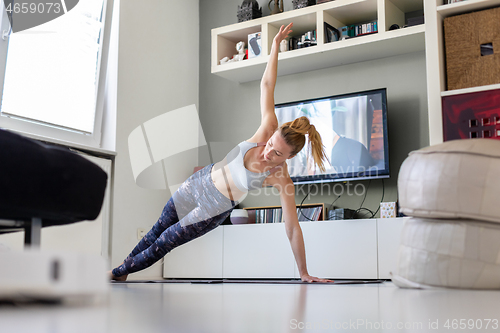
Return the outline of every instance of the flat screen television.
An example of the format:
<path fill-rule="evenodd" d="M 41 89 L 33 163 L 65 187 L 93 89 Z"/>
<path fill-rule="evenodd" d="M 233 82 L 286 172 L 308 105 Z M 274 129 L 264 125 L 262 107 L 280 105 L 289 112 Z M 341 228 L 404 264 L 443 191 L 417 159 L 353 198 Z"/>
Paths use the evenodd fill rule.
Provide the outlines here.
<path fill-rule="evenodd" d="M 278 119 L 279 125 L 305 115 L 316 128 L 320 134 L 329 160 L 325 164 L 326 169 L 323 173 L 315 166 L 307 142 L 305 148 L 291 159 L 287 160 L 289 173 L 295 184 L 319 183 L 380 178 L 389 178 L 389 160 L 387 114 L 387 97 L 386 88 L 380 89 L 278 104 L 274 107 Z"/>

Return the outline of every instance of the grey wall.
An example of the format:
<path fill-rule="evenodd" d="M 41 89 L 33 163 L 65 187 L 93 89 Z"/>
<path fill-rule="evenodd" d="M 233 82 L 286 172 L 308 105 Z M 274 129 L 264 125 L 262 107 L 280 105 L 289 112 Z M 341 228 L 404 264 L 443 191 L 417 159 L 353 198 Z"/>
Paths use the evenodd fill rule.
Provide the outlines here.
<path fill-rule="evenodd" d="M 128 152 L 128 136 L 134 129 L 150 119 L 172 110 L 192 104 L 198 105 L 199 69 L 199 0 L 185 0 L 181 2 L 158 0 L 140 1 L 121 1 L 118 78 L 116 157 L 114 168 L 114 196 L 112 212 L 112 231 L 111 264 L 114 268 L 128 255 L 137 242 L 137 227 L 149 230 L 156 221 L 170 195 L 168 191 L 142 189 L 135 184 Z M 133 278 L 162 278 L 161 264 L 156 264 L 150 268 L 134 275 Z"/>
<path fill-rule="evenodd" d="M 131 131 L 149 119 L 183 106 L 197 103 L 205 137 L 208 142 L 224 142 L 237 143 L 252 136 L 260 122 L 259 97 L 259 81 L 240 84 L 210 74 L 210 32 L 212 28 L 236 23 L 236 10 L 241 1 L 225 0 L 171 2 L 159 0 L 151 0 L 140 3 L 122 1 L 120 11 L 120 43 L 119 48 L 116 156 L 114 171 L 111 262 L 113 267 L 119 264 L 137 243 L 137 228 L 149 229 L 156 220 L 170 195 L 167 191 L 140 189 L 134 182 L 129 159 L 127 141 Z M 278 78 L 276 93 L 276 103 L 384 87 L 388 89 L 390 153 L 392 177 L 385 181 L 385 201 L 396 201 L 396 181 L 399 168 L 409 151 L 428 145 L 427 107 L 424 52 L 411 54 Z M 328 184 L 322 188 L 325 193 L 317 193 L 304 202 L 331 202 L 337 197 L 332 192 L 345 194 L 334 205 L 349 208 L 358 208 L 363 198 L 353 193 L 355 185 L 359 191 L 368 187 L 368 181 L 349 184 Z M 279 205 L 279 197 L 270 189 L 259 195 L 246 197 L 243 206 Z M 382 194 L 382 181 L 376 180 L 371 182 L 364 206 L 376 210 Z M 161 265 L 157 265 L 134 275 L 134 279 L 162 277 Z M 304 198 L 307 187 L 297 187 L 297 203 Z M 202 152 L 200 165 L 210 162 Z M 290 10 L 291 1 L 285 0 L 285 10 Z"/>
<path fill-rule="evenodd" d="M 409 152 L 428 145 L 428 139 L 425 53 L 419 52 L 406 55 L 291 75 L 278 78 L 274 102 L 279 103 L 385 87 L 388 95 L 388 117 L 391 178 L 385 181 L 385 194 L 384 201 L 396 201 L 397 197 L 396 181 L 400 166 Z M 251 137 L 259 125 L 260 120 L 259 99 L 259 81 L 240 84 L 226 80 L 210 73 L 210 33 L 213 28 L 236 23 L 237 6 L 242 2 L 238 0 L 212 0 L 200 2 L 200 113 L 203 129 L 208 142 L 219 142 L 223 141 L 237 143 Z M 376 210 L 382 197 L 382 180 L 354 182 L 350 184 L 332 183 L 323 186 L 304 203 L 330 203 L 338 196 L 333 193 L 344 193 L 334 206 L 358 209 L 363 199 L 364 191 L 370 185 L 363 207 Z M 273 191 L 267 190 L 257 195 L 249 195 L 241 206 L 247 207 L 279 204 L 279 196 Z M 300 203 L 308 190 L 307 186 L 296 187 L 296 202 Z M 265 16 L 268 12 L 267 1 L 260 0 Z M 285 0 L 285 10 L 291 10 L 291 0 Z M 355 185 L 359 195 L 354 193 Z"/>

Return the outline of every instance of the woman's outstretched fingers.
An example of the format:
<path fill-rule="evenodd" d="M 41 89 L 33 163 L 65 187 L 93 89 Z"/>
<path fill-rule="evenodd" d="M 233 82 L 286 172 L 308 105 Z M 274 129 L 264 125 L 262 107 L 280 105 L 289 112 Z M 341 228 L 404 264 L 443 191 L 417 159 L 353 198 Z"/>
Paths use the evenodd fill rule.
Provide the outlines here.
<path fill-rule="evenodd" d="M 289 24 L 285 27 L 284 26 L 283 33 L 283 39 L 287 37 L 288 37 L 288 36 L 292 31 L 291 29 L 293 25 L 293 22 Z"/>
<path fill-rule="evenodd" d="M 292 31 L 291 28 L 293 25 L 293 23 L 291 23 L 286 26 L 286 28 L 283 24 L 280 28 L 275 38 L 276 38 L 277 42 L 280 42 L 289 36 L 289 35 Z"/>

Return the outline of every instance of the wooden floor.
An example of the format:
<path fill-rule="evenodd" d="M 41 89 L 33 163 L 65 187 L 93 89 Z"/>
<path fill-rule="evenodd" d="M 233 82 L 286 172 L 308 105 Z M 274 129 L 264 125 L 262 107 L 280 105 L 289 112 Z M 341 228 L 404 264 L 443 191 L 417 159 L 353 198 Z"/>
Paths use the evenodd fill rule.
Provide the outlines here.
<path fill-rule="evenodd" d="M 108 300 L 96 305 L 45 305 L 41 304 L 23 305 L 0 305 L 0 332 L 11 333 L 66 333 L 79 332 L 83 333 L 102 332 L 110 333 L 203 332 L 226 333 L 291 332 L 500 332 L 500 291 L 440 290 L 410 290 L 397 288 L 390 281 L 381 284 L 353 285 L 296 284 L 252 284 L 229 283 L 205 284 L 175 283 L 145 283 L 111 284 Z"/>

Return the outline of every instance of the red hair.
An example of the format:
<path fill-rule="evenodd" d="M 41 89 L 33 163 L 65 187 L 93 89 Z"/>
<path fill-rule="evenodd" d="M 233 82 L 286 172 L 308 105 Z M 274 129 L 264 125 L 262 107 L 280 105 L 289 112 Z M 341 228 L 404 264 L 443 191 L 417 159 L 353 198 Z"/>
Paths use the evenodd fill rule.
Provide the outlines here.
<path fill-rule="evenodd" d="M 305 115 L 290 122 L 285 123 L 280 126 L 278 130 L 288 145 L 292 147 L 292 155 L 296 154 L 302 150 L 306 141 L 306 133 L 308 136 L 310 149 L 314 162 L 322 172 L 325 171 L 324 162 L 327 159 L 321 137 L 314 125 L 310 124 L 309 119 Z"/>

